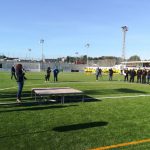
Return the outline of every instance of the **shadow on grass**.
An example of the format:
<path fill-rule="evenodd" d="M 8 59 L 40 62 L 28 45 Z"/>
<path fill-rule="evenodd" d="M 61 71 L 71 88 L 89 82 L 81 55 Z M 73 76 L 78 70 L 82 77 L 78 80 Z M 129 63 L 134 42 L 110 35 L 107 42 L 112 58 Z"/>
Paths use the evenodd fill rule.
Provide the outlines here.
<path fill-rule="evenodd" d="M 10 91 L 12 92 L 6 92 L 0 93 L 0 102 L 2 102 L 0 103 L 9 101 L 16 102 L 16 92 Z M 29 105 L 36 105 L 34 97 L 31 96 L 31 91 L 23 91 L 22 94 L 22 99 L 24 103 L 28 103 L 30 101 Z M 55 103 L 55 104 L 57 103 L 61 103 L 61 97 L 63 96 L 43 96 L 42 98 L 39 96 L 37 96 L 37 101 L 39 101 L 38 104 L 40 104 L 43 102 L 41 101 L 49 100 L 51 99 L 56 100 Z M 69 96 L 65 96 L 65 103 L 80 102 L 82 101 L 82 95 L 67 95 Z M 84 93 L 84 102 L 93 102 L 100 101 L 100 100 L 87 95 L 88 94 L 92 92 L 93 91 L 89 91 L 89 93 L 87 92 Z M 47 102 L 47 104 L 51 104 L 49 103 L 53 104 L 54 102 L 49 102 L 51 101 Z M 32 102 L 34 103 L 31 103 Z"/>
<path fill-rule="evenodd" d="M 38 106 L 34 107 L 20 108 L 21 107 L 17 108 L 8 110 L 4 110 L 0 111 L 0 113 L 8 112 L 12 112 L 27 111 L 39 111 L 49 109 L 57 109 L 69 107 L 79 106 L 77 105 L 52 105 L 48 106 Z M 18 104 L 14 105 L 15 107 L 18 106 L 26 106 L 23 104 Z M 32 104 L 31 106 L 33 106 Z M 12 107 L 11 105 L 10 107 Z"/>
<path fill-rule="evenodd" d="M 86 128 L 100 127 L 105 126 L 109 123 L 107 122 L 90 122 L 88 123 L 78 124 L 63 126 L 61 126 L 53 128 L 54 131 L 61 132 L 66 132 L 75 130 L 88 129 Z"/>
<path fill-rule="evenodd" d="M 148 93 L 143 91 L 131 89 L 125 88 L 120 88 L 118 89 L 114 89 L 117 91 L 123 93 L 138 93 L 145 94 Z"/>
<path fill-rule="evenodd" d="M 82 96 L 80 95 L 75 95 L 73 96 L 65 96 L 65 98 L 64 102 L 67 103 L 71 103 L 82 102 Z M 84 95 L 84 102 L 97 102 L 102 100 L 100 100 L 90 96 Z M 61 96 L 55 96 L 50 98 L 55 99 L 56 99 L 57 103 L 61 103 Z"/>
<path fill-rule="evenodd" d="M 119 88 L 117 89 L 102 89 L 96 90 L 98 89 L 94 90 L 85 90 L 84 92 L 85 94 L 94 95 L 101 95 L 102 93 L 102 95 L 115 94 L 128 93 L 132 94 L 130 93 L 136 93 L 140 94 L 138 93 L 144 94 L 148 93 L 141 90 L 136 90 L 128 88 Z"/>
<path fill-rule="evenodd" d="M 65 101 L 64 99 L 65 104 L 68 103 L 70 104 L 68 106 L 64 105 L 54 105 L 56 104 L 60 104 L 62 100 L 61 99 L 62 97 L 60 96 L 48 97 L 42 97 L 37 98 L 37 101 L 35 101 L 34 97 L 31 97 L 31 91 L 23 91 L 22 96 L 22 103 L 16 103 L 16 92 L 12 91 L 6 92 L 8 91 L 2 91 L 4 92 L 0 93 L 0 108 L 2 108 L 2 110 L 0 110 L 0 113 L 7 112 L 27 111 L 34 111 L 50 109 L 59 108 L 69 107 L 74 106 L 79 106 L 77 105 L 72 105 L 72 103 L 82 102 L 82 95 L 65 96 Z M 84 102 L 94 102 L 101 101 L 101 100 L 85 95 L 85 99 Z M 3 110 L 3 108 L 9 108 L 9 110 L 7 109 Z M 26 107 L 27 108 L 22 108 L 22 107 Z M 51 101 L 52 100 L 54 101 Z M 16 108 L 13 108 L 14 107 Z"/>
<path fill-rule="evenodd" d="M 0 98 L 8 98 L 6 99 L 11 98 L 9 99 L 15 98 L 16 100 L 17 91 L 18 90 L 14 91 L 8 91 L 10 92 L 4 91 L 0 93 Z M 22 93 L 22 97 L 31 97 L 31 91 L 23 91 Z"/>

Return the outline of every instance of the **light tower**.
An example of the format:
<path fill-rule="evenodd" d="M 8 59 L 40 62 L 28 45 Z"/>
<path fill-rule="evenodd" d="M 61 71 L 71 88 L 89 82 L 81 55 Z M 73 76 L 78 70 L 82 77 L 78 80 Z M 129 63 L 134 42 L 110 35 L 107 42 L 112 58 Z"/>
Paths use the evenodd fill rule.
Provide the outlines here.
<path fill-rule="evenodd" d="M 44 58 L 43 49 L 44 39 L 40 39 L 40 41 L 42 48 L 42 62 L 44 62 Z"/>
<path fill-rule="evenodd" d="M 78 60 L 77 61 L 78 57 L 78 54 L 80 53 L 76 52 L 75 51 L 76 57 L 76 65 Z"/>
<path fill-rule="evenodd" d="M 85 46 L 87 49 L 87 66 L 89 66 L 88 55 L 88 49 L 90 46 L 90 44 L 88 42 Z"/>
<path fill-rule="evenodd" d="M 29 53 L 29 59 L 31 62 L 31 55 L 30 57 L 31 49 L 31 48 L 28 49 Z"/>
<path fill-rule="evenodd" d="M 41 67 L 43 71 L 44 66 L 43 68 L 44 58 L 43 49 L 44 39 L 40 39 L 40 43 L 42 47 L 42 56 L 41 60 L 42 58 L 41 62 L 42 66 Z"/>
<path fill-rule="evenodd" d="M 122 60 L 125 61 L 125 49 L 126 45 L 125 47 L 126 39 L 126 32 L 128 31 L 128 27 L 126 26 L 122 26 L 121 29 L 122 27 L 123 35 L 123 39 L 122 52 Z"/>

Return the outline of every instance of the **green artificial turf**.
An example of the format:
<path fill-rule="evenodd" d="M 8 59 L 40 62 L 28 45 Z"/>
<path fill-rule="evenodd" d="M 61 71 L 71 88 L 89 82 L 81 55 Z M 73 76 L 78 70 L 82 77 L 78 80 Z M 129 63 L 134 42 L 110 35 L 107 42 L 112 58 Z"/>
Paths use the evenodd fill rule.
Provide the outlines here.
<path fill-rule="evenodd" d="M 27 72 L 26 75 L 27 79 L 24 86 L 22 96 L 23 104 L 10 104 L 16 101 L 17 84 L 15 80 L 10 80 L 10 72 L 0 72 L 0 145 L 0 149 L 6 150 L 9 149 L 16 150 L 20 149 L 27 150 L 25 149 L 42 150 L 80 150 L 91 149 L 99 147 L 114 145 L 121 143 L 125 143 L 133 141 L 141 140 L 150 138 L 150 95 L 150 85 L 125 82 L 123 80 L 123 76 L 114 74 L 113 81 L 108 81 L 108 75 L 106 74 L 96 82 L 95 74 L 75 73 L 70 73 L 60 72 L 58 79 L 58 83 L 53 83 L 53 74 L 50 82 L 44 82 L 44 72 L 38 73 Z M 71 87 L 83 91 L 85 94 L 85 102 L 81 102 L 80 97 L 67 97 L 65 103 L 55 102 L 49 103 L 42 101 L 36 104 L 31 96 L 31 89 L 37 87 Z M 146 150 L 150 149 L 150 143 L 144 143 L 135 145 L 118 148 L 127 150 L 134 149 L 139 150 L 143 149 Z"/>

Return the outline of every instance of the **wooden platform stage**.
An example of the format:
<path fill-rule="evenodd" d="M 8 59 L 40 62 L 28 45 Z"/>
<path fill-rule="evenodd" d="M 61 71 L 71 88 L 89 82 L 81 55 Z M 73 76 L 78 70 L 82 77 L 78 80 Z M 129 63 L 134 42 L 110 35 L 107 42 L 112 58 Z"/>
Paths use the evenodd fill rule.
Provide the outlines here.
<path fill-rule="evenodd" d="M 84 100 L 84 93 L 82 91 L 78 90 L 68 87 L 57 87 L 53 88 L 32 88 L 31 93 L 33 97 L 34 94 L 35 100 L 36 102 L 38 97 L 39 99 L 40 97 L 40 99 L 45 97 L 54 96 L 61 96 L 61 103 L 63 104 L 65 101 L 65 96 L 69 96 L 82 95 L 82 103 Z"/>

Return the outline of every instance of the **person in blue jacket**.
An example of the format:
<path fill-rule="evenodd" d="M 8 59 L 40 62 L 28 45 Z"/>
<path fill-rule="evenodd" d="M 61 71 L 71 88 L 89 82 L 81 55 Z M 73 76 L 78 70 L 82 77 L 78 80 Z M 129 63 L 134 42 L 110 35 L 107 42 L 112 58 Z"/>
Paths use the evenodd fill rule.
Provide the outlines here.
<path fill-rule="evenodd" d="M 56 67 L 53 71 L 54 77 L 54 82 L 57 82 L 58 80 L 58 75 L 59 71 Z"/>

